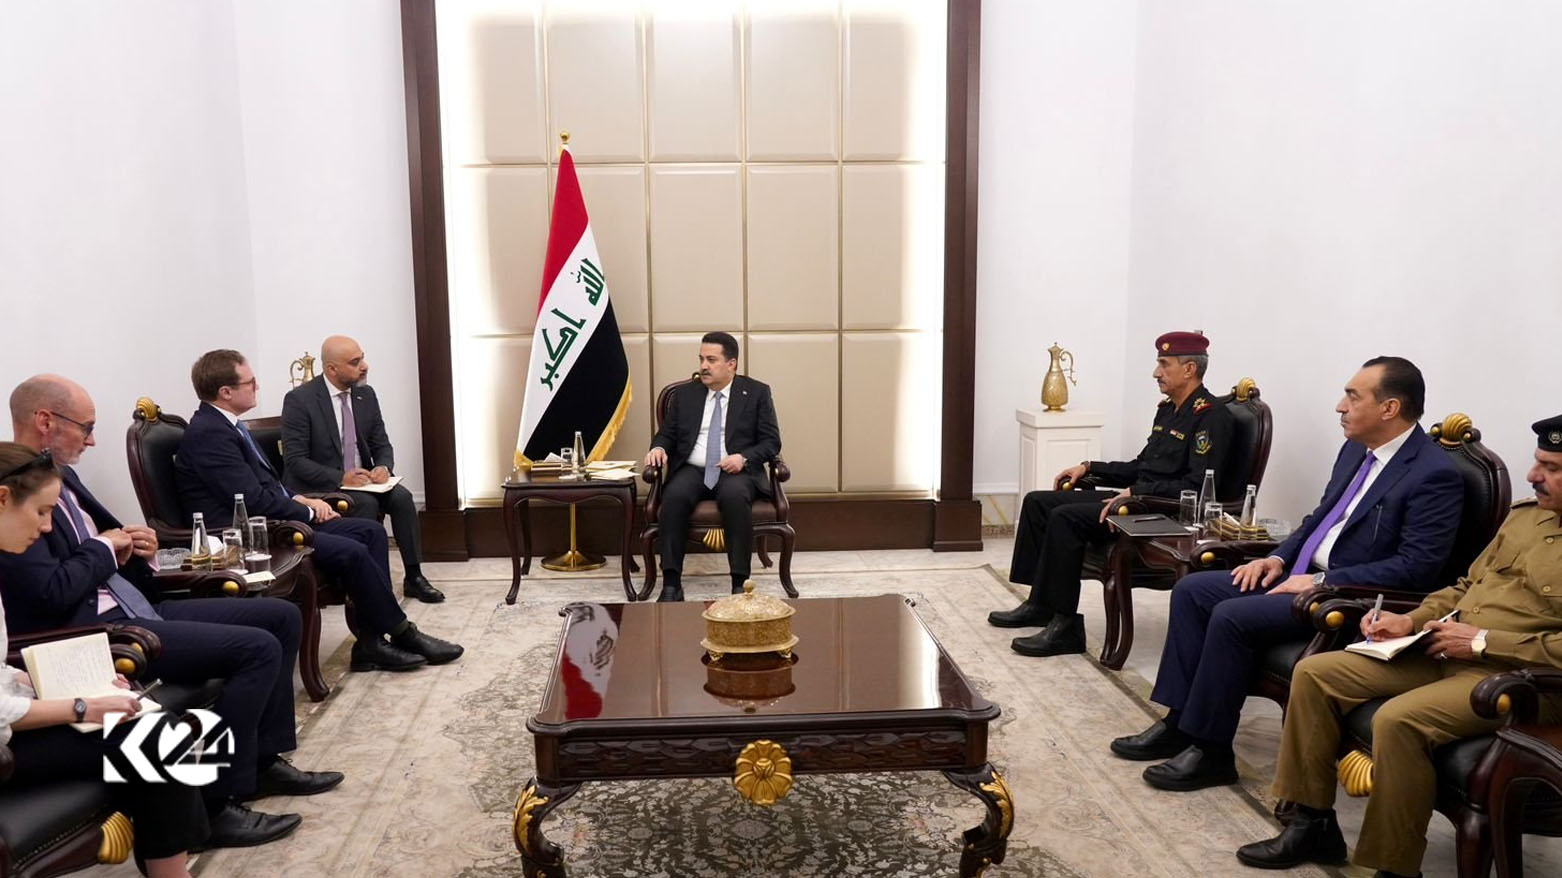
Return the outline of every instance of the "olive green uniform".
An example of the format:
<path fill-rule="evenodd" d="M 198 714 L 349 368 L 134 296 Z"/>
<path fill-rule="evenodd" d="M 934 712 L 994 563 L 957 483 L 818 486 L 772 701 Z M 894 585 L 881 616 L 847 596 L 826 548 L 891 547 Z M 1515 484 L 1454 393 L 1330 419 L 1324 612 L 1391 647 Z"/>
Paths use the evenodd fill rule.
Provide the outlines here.
<path fill-rule="evenodd" d="M 1320 809 L 1332 808 L 1336 793 L 1335 762 L 1339 747 L 1341 718 L 1366 700 L 1393 695 L 1373 716 L 1374 782 L 1353 861 L 1360 865 L 1407 875 L 1418 873 L 1437 788 L 1431 752 L 1446 742 L 1490 732 L 1504 723 L 1476 716 L 1470 705 L 1470 692 L 1485 676 L 1523 667 L 1562 667 L 1562 522 L 1557 513 L 1540 508 L 1533 498 L 1516 503 L 1494 540 L 1456 584 L 1431 594 L 1410 614 L 1414 631 L 1458 608 L 1459 621 L 1489 630 L 1482 658 L 1469 660 L 1440 660 L 1419 651 L 1419 644 L 1389 662 L 1342 651 L 1312 656 L 1297 665 L 1291 687 L 1274 790 L 1276 797 Z M 1543 699 L 1540 710 L 1548 720 L 1562 717 L 1562 704 Z"/>

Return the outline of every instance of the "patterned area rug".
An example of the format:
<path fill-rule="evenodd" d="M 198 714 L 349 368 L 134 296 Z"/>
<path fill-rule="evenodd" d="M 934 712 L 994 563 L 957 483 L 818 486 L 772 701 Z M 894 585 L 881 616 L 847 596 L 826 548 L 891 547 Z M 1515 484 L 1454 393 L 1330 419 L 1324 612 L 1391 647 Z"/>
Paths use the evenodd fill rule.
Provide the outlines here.
<path fill-rule="evenodd" d="M 523 874 L 509 832 L 514 797 L 533 771 L 533 750 L 524 722 L 538 705 L 561 625 L 558 608 L 571 600 L 621 600 L 616 579 L 549 580 L 550 600 L 502 604 L 506 582 L 440 582 L 451 598 L 445 605 L 408 607 L 424 629 L 454 636 L 468 647 L 465 658 L 454 665 L 402 675 L 350 675 L 304 721 L 298 765 L 344 770 L 349 780 L 333 793 L 306 799 L 264 801 L 265 810 L 299 810 L 306 822 L 291 839 L 261 848 L 219 851 L 202 857 L 195 870 L 203 877 L 408 874 L 481 878 Z M 832 573 L 796 577 L 804 596 L 904 594 L 978 689 L 1004 710 L 991 732 L 990 759 L 1007 775 L 1018 811 L 1006 861 L 988 876 L 1186 875 L 1251 874 L 1231 856 L 1236 845 L 1273 834 L 1261 806 L 1238 787 L 1177 796 L 1152 791 L 1137 777 L 1142 766 L 1110 758 L 1105 743 L 1113 736 L 1138 731 L 1149 721 L 1145 704 L 1086 657 L 1028 660 L 1007 650 L 1007 634 L 985 625 L 987 610 L 1012 605 L 1014 597 L 989 567 L 949 570 Z M 935 773 L 802 775 L 790 794 L 770 809 L 750 806 L 723 779 L 588 784 L 547 818 L 546 835 L 563 847 L 571 876 L 928 876 L 956 874 L 960 832 L 981 820 L 982 805 Z M 721 591 L 721 580 L 692 578 L 690 596 Z M 344 654 L 337 653 L 327 677 L 339 674 Z"/>

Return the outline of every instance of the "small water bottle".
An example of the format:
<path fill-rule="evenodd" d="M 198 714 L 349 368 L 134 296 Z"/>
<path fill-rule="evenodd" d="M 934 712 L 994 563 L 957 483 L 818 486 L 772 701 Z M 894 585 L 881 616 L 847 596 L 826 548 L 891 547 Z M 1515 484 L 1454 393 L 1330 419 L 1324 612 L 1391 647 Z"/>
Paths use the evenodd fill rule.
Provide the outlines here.
<path fill-rule="evenodd" d="M 585 451 L 583 445 L 583 437 L 581 431 L 576 430 L 574 434 L 573 449 L 571 468 L 573 473 L 579 474 L 581 471 L 585 462 Z"/>
<path fill-rule="evenodd" d="M 192 529 L 190 562 L 193 568 L 200 569 L 211 564 L 211 558 L 203 512 L 195 512 L 192 519 Z"/>
<path fill-rule="evenodd" d="M 1243 528 L 1251 528 L 1255 526 L 1255 512 L 1257 485 L 1247 484 L 1241 514 L 1240 523 Z"/>
<path fill-rule="evenodd" d="M 235 493 L 234 498 L 234 503 L 231 526 L 240 530 L 242 542 L 242 548 L 248 549 L 250 545 L 247 510 L 243 493 Z"/>
<path fill-rule="evenodd" d="M 1218 498 L 1215 491 L 1215 470 L 1206 468 L 1199 497 L 1200 510 L 1207 508 L 1207 504 L 1218 502 Z"/>

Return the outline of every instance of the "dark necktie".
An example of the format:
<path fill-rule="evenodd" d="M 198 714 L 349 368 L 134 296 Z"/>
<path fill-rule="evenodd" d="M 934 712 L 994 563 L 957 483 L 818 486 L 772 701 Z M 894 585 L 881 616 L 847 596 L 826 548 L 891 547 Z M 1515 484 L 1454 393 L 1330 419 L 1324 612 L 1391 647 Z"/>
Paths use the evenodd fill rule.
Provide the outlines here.
<path fill-rule="evenodd" d="M 106 589 L 129 618 L 161 619 L 161 618 L 142 593 L 131 583 L 116 571 L 110 575 L 105 584 Z M 61 494 L 65 510 L 75 529 L 78 543 L 84 543 L 89 538 L 84 519 L 73 493 L 68 491 Z"/>
<path fill-rule="evenodd" d="M 234 425 L 243 438 L 246 445 L 255 456 L 262 466 L 268 471 L 272 469 L 266 457 L 261 451 L 245 424 L 241 421 L 236 421 Z"/>

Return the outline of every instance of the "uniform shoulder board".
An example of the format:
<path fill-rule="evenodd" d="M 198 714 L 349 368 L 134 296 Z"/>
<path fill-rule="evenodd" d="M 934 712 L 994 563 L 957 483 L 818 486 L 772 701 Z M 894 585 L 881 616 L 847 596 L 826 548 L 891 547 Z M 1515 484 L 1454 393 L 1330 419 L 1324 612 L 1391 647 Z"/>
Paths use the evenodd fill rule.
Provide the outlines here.
<path fill-rule="evenodd" d="M 1206 396 L 1200 396 L 1193 402 L 1192 410 L 1195 414 L 1199 414 L 1213 406 L 1211 400 Z"/>
<path fill-rule="evenodd" d="M 1163 399 L 1158 403 L 1158 407 L 1164 407 L 1172 404 L 1172 400 L 1168 397 Z"/>
<path fill-rule="evenodd" d="M 1516 508 L 1538 504 L 1538 497 L 1531 496 L 1512 503 L 1512 508 Z"/>

